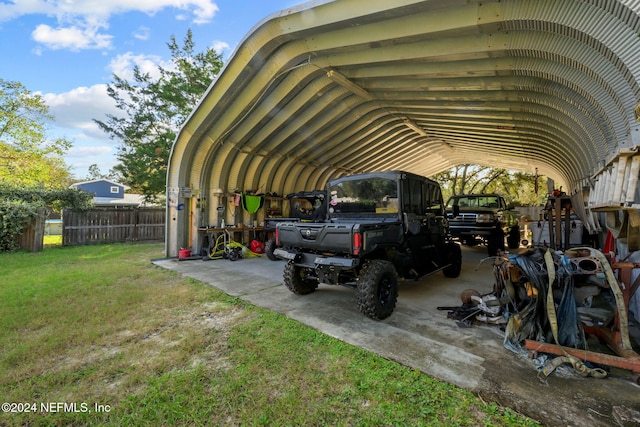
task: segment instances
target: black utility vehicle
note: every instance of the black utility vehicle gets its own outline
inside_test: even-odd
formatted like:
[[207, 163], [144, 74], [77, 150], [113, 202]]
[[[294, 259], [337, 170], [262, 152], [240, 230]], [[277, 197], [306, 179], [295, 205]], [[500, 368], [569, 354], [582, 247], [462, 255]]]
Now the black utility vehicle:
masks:
[[517, 218], [517, 213], [512, 205], [508, 204], [500, 194], [465, 194], [452, 196], [448, 201], [446, 207], [451, 235], [469, 246], [485, 243], [489, 256], [495, 256], [498, 250], [505, 250], [505, 229], [509, 230], [507, 239], [509, 248], [513, 249], [519, 247], [520, 239], [520, 233]]
[[292, 222], [278, 222], [276, 232], [277, 244], [276, 255], [287, 261], [284, 271], [284, 284], [294, 293], [302, 295], [314, 292], [320, 283], [348, 286], [357, 290], [357, 306], [363, 314], [374, 319], [383, 319], [392, 314], [397, 302], [399, 277], [412, 280], [441, 270], [448, 277], [458, 277], [461, 269], [461, 248], [450, 237], [440, 188], [437, 183], [422, 176], [400, 171], [386, 171], [349, 176], [330, 181], [327, 186], [328, 209], [325, 221], [312, 223]]

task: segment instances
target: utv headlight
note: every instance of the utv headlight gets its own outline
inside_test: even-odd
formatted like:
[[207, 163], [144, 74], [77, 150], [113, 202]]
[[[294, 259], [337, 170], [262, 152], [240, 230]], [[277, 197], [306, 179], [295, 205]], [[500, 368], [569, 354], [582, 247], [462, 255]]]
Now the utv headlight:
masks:
[[476, 222], [479, 223], [490, 223], [494, 221], [494, 216], [491, 214], [479, 214], [477, 217]]

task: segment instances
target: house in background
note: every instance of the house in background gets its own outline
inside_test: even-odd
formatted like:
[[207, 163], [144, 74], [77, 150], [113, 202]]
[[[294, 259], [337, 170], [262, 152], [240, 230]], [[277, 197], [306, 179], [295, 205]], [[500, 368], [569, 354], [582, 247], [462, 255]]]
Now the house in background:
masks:
[[116, 182], [105, 179], [98, 179], [96, 180], [80, 182], [71, 185], [70, 188], [76, 188], [87, 192], [93, 195], [93, 201], [96, 206], [133, 206], [135, 207], [144, 206], [144, 199], [142, 195], [136, 194], [125, 194], [125, 191], [131, 187]]

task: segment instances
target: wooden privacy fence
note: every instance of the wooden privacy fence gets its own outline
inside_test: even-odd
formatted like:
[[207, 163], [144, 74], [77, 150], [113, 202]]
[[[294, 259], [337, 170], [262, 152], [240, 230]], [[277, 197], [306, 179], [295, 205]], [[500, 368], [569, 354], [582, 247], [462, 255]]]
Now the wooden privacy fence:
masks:
[[165, 208], [102, 207], [101, 207], [83, 211], [64, 209], [63, 216], [62, 241], [63, 245], [77, 245], [122, 242], [147, 241], [163, 241], [165, 236]]
[[21, 235], [16, 240], [20, 248], [30, 251], [41, 251], [43, 248], [43, 239], [47, 214], [45, 208], [39, 208], [37, 211], [37, 216], [27, 226]]

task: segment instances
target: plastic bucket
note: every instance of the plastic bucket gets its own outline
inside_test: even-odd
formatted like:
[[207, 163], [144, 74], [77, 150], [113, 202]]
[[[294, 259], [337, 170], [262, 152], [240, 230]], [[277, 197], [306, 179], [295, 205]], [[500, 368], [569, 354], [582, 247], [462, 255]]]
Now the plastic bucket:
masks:
[[189, 258], [191, 255], [191, 250], [189, 249], [181, 249], [179, 252], [178, 256], [180, 259]]

